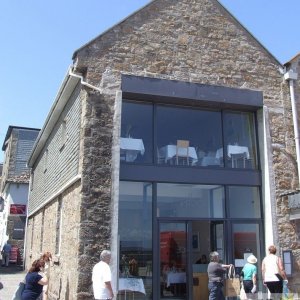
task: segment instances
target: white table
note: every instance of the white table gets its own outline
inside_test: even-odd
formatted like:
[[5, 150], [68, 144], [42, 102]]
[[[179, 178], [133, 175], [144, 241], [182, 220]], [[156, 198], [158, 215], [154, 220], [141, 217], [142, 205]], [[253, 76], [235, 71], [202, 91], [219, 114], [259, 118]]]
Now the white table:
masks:
[[118, 290], [120, 291], [124, 291], [139, 292], [144, 294], [145, 296], [146, 294], [143, 281], [141, 278], [119, 278], [119, 285]]
[[168, 287], [172, 284], [186, 283], [186, 273], [184, 272], [169, 272], [167, 275], [167, 287]]
[[[228, 145], [227, 148], [227, 153], [228, 157], [231, 157], [232, 154], [239, 154], [246, 153], [247, 159], [249, 159], [250, 158], [249, 151], [248, 147], [244, 146], [234, 145]], [[221, 148], [216, 151], [216, 158], [220, 158], [223, 157], [223, 148]]]
[[145, 151], [144, 145], [142, 139], [126, 138], [121, 137], [120, 142], [120, 152], [125, 154], [125, 161], [130, 162], [134, 162], [137, 157], [138, 154], [144, 155]]
[[[169, 160], [176, 156], [176, 152], [177, 146], [175, 145], [167, 145], [159, 149], [160, 153], [161, 156], [164, 157], [165, 161], [166, 164], [168, 160]], [[197, 154], [196, 153], [196, 149], [193, 147], [189, 147], [189, 152], [188, 150], [189, 156], [190, 159], [191, 157], [192, 161], [192, 165], [194, 165], [198, 160]], [[181, 156], [186, 156], [186, 149], [184, 148], [178, 148], [178, 155]]]

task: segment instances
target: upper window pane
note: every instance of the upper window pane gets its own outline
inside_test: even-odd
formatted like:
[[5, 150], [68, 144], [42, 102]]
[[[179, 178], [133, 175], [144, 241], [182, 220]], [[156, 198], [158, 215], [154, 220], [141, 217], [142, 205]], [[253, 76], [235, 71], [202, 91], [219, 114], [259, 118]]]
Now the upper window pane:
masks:
[[255, 135], [254, 118], [254, 114], [250, 112], [224, 112], [224, 129], [225, 151], [222, 147], [218, 151], [218, 156], [225, 156], [226, 167], [233, 168], [257, 168], [256, 148]]
[[122, 102], [121, 128], [120, 151], [120, 156], [121, 162], [130, 163], [152, 163], [153, 136], [152, 131], [153, 126], [152, 123], [153, 106], [151, 104], [126, 102]]
[[219, 218], [223, 217], [224, 189], [223, 187], [216, 185], [203, 185], [181, 184], [165, 184], [161, 183], [157, 185], [157, 217], [184, 217], [207, 218]]
[[222, 147], [222, 137], [221, 116], [220, 112], [202, 110], [180, 107], [157, 106], [157, 163], [161, 164], [176, 165], [201, 166], [223, 166], [223, 158], [220, 156], [217, 157], [217, 150]]
[[256, 187], [249, 187], [241, 186], [243, 187], [234, 186], [230, 186], [228, 190], [229, 190], [229, 196], [228, 200], [229, 206], [229, 216], [236, 218], [261, 218], [260, 205], [260, 200], [259, 189]]

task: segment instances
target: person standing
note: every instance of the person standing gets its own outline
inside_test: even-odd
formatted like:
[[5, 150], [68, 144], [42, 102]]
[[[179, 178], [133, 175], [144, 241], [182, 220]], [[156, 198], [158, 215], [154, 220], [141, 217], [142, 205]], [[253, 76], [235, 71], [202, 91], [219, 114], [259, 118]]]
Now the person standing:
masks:
[[114, 295], [112, 288], [111, 281], [112, 276], [111, 274], [111, 270], [109, 265], [111, 258], [111, 252], [107, 250], [103, 250], [101, 253], [100, 258], [100, 262], [99, 262], [93, 267], [92, 276], [93, 287], [94, 297], [96, 300], [100, 300], [113, 299]]
[[262, 263], [262, 277], [264, 285], [266, 285], [268, 289], [271, 294], [271, 298], [274, 299], [281, 299], [281, 297], [283, 290], [283, 280], [287, 280], [287, 277], [284, 269], [282, 259], [276, 255], [277, 248], [273, 245], [271, 245], [268, 249], [269, 253], [263, 260]]
[[36, 300], [41, 294], [43, 289], [43, 285], [47, 285], [48, 281], [46, 277], [43, 273], [45, 265], [45, 262], [41, 259], [37, 260], [36, 260], [32, 263], [32, 267], [29, 270], [25, 278], [25, 287], [21, 297], [22, 300]]
[[208, 275], [208, 284], [209, 296], [209, 300], [224, 300], [225, 298], [223, 292], [223, 278], [227, 268], [228, 270], [232, 265], [233, 264], [228, 265], [222, 264], [219, 263], [219, 253], [215, 251], [210, 253], [210, 262], [207, 269]]
[[247, 297], [247, 299], [255, 299], [254, 294], [256, 293], [257, 289], [256, 283], [257, 281], [257, 268], [255, 265], [257, 262], [257, 258], [252, 254], [247, 258], [247, 262], [245, 265], [242, 270], [243, 283], [243, 287]]
[[7, 241], [6, 243], [3, 247], [2, 251], [3, 261], [3, 266], [4, 264], [7, 268], [9, 266], [9, 262], [10, 254], [12, 247]]

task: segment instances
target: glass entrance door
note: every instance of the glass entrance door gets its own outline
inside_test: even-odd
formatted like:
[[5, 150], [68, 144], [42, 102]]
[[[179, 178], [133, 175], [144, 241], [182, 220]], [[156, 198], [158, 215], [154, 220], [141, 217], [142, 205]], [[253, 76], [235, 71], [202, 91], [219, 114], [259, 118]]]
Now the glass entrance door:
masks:
[[162, 223], [161, 221], [159, 229], [160, 251], [160, 259], [159, 263], [160, 275], [160, 297], [166, 299], [187, 299], [188, 289], [188, 272], [187, 264], [187, 243], [188, 239], [187, 224], [186, 222], [182, 222]]
[[224, 250], [223, 223], [206, 220], [204, 221], [190, 221], [168, 222], [159, 222], [159, 265], [160, 287], [160, 299], [183, 299], [204, 300], [208, 300], [208, 284], [207, 267], [209, 259], [209, 253], [212, 251], [218, 251], [222, 259], [225, 255]]

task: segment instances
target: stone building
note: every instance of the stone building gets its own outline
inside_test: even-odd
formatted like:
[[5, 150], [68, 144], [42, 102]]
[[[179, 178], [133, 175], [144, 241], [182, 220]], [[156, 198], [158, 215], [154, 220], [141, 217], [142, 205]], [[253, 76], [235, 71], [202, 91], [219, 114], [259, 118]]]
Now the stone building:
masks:
[[[260, 263], [269, 245], [274, 243], [285, 258], [286, 267], [290, 272], [290, 284], [293, 291], [298, 291], [300, 260], [298, 225], [290, 219], [288, 193], [296, 192], [299, 186], [294, 128], [290, 89], [291, 81], [299, 87], [295, 74], [299, 65], [293, 61], [283, 66], [216, 0], [155, 0], [74, 52], [72, 65], [63, 82], [29, 159], [32, 173], [26, 247], [27, 265], [43, 251], [50, 251], [55, 255], [49, 286], [49, 299], [93, 299], [91, 283], [91, 271], [102, 249], [111, 248], [114, 289], [119, 291], [118, 298], [153, 299], [167, 298], [194, 299], [207, 299], [206, 264], [194, 264], [203, 255], [208, 256], [210, 251], [218, 250], [224, 262], [233, 262], [239, 271], [249, 253], [255, 254]], [[165, 271], [172, 265], [178, 270], [175, 274]], [[260, 277], [259, 290], [264, 291]]]
[[7, 239], [11, 245], [19, 248], [20, 256], [14, 258], [20, 258], [17, 262], [21, 264], [22, 255], [24, 246], [24, 241], [26, 218], [28, 195], [30, 174], [30, 170], [27, 166], [27, 161], [32, 150], [35, 141], [39, 133], [39, 129], [15, 126], [9, 126], [3, 143], [4, 159], [2, 170], [0, 195], [3, 200], [2, 207], [0, 211], [0, 242], [1, 250]]

